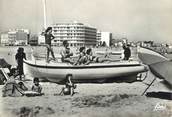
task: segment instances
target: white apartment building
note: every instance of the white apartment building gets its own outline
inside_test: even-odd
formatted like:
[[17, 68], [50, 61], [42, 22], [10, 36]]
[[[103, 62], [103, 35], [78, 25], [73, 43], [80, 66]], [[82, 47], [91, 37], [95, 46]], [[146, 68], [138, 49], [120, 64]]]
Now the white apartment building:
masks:
[[[97, 29], [93, 27], [87, 26], [81, 23], [74, 22], [72, 23], [59, 23], [55, 24], [51, 27], [53, 27], [53, 34], [55, 37], [56, 38], [52, 40], [52, 45], [54, 45], [61, 46], [63, 41], [64, 40], [68, 40], [68, 41], [71, 47], [72, 46], [95, 46], [97, 41], [96, 40], [96, 35]], [[38, 43], [39, 44], [41, 44], [45, 43], [45, 39], [41, 36], [39, 36]]]
[[112, 33], [108, 32], [97, 31], [97, 41], [99, 44], [105, 42], [106, 44], [106, 46], [110, 46], [112, 38]]
[[4, 45], [27, 45], [29, 38], [29, 30], [25, 29], [18, 29], [14, 30], [10, 30], [7, 32], [1, 34], [1, 44]]
[[52, 44], [57, 45], [61, 45], [63, 41], [64, 40], [68, 40], [68, 41], [71, 47], [72, 46], [92, 46], [96, 45], [96, 35], [97, 29], [93, 27], [87, 26], [81, 23], [74, 22], [72, 23], [60, 23], [53, 25], [53, 34], [55, 37], [55, 38], [52, 42]]
[[45, 37], [43, 35], [39, 34], [38, 39], [38, 45], [46, 44], [45, 43]]
[[13, 30], [10, 30], [8, 33], [9, 42], [7, 43], [10, 45], [15, 45], [16, 44], [16, 40], [17, 36], [16, 35], [17, 31]]
[[5, 33], [1, 33], [1, 39], [0, 42], [1, 40], [0, 44], [2, 45], [6, 45], [9, 44], [8, 32], [7, 34], [7, 32]]

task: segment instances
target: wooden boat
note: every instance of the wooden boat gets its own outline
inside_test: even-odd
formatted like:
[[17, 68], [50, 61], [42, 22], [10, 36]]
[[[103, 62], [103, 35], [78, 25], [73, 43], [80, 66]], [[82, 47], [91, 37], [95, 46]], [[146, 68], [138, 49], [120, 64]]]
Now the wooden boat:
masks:
[[152, 73], [156, 76], [160, 78], [165, 80], [166, 81], [172, 86], [172, 61], [168, 59], [168, 58], [161, 54], [157, 52], [156, 52], [153, 50], [147, 48], [143, 48], [141, 46], [138, 50], [138, 56], [143, 62], [143, 63], [148, 65]]
[[71, 74], [74, 76], [73, 77], [72, 81], [75, 82], [85, 83], [90, 82], [99, 82], [97, 83], [105, 82], [124, 81], [128, 82], [135, 81], [136, 79], [137, 74], [142, 72], [146, 71], [145, 66], [141, 65], [138, 61], [122, 61], [110, 63], [96, 63], [88, 65], [83, 65], [75, 66], [70, 64], [57, 62], [56, 63], [54, 62], [46, 63], [45, 60], [39, 60], [35, 61], [31, 60], [24, 60], [24, 64], [25, 72], [29, 74], [33, 77], [37, 77], [42, 79], [47, 80], [51, 82], [59, 83], [63, 82], [66, 77], [67, 74]]

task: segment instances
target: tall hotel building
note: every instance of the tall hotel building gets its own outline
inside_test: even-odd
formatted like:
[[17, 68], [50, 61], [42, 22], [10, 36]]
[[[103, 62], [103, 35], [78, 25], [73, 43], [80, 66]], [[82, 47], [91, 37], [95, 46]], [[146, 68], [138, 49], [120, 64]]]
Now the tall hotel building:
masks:
[[53, 28], [53, 35], [56, 37], [54, 38], [56, 39], [52, 40], [52, 44], [54, 45], [58, 45], [58, 46], [62, 45], [63, 40], [68, 40], [68, 41], [71, 47], [72, 46], [95, 46], [97, 43], [96, 37], [97, 31], [97, 29], [93, 27], [87, 26], [81, 23], [73, 22], [75, 23], [58, 23], [52, 26]]

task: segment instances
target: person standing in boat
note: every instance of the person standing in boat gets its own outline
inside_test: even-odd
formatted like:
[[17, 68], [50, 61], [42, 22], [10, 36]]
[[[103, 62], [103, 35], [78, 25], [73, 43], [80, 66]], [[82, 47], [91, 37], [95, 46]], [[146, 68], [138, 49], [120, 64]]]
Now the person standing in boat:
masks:
[[18, 73], [20, 80], [22, 80], [22, 75], [24, 75], [23, 68], [23, 59], [27, 60], [26, 59], [26, 54], [24, 52], [24, 48], [20, 48], [22, 47], [18, 48], [17, 53], [15, 56], [15, 58], [17, 63], [17, 67]]
[[55, 38], [52, 34], [52, 27], [48, 27], [45, 31], [44, 35], [45, 37], [45, 44], [47, 49], [47, 53], [46, 62], [47, 62], [51, 61], [49, 59], [49, 54], [50, 52], [54, 60], [56, 60], [54, 54], [53, 50], [51, 46], [51, 40], [52, 40]]
[[73, 56], [73, 54], [70, 50], [68, 41], [66, 40], [64, 40], [63, 43], [63, 47], [61, 51], [60, 50], [61, 60], [62, 62], [66, 62], [72, 64], [75, 62], [71, 59], [71, 56]]

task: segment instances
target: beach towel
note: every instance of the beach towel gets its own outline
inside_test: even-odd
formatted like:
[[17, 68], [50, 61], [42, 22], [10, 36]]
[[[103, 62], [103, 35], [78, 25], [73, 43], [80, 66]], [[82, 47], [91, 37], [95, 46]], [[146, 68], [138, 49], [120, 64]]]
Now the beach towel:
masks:
[[40, 96], [44, 95], [44, 93], [40, 93], [33, 91], [26, 91], [25, 90], [24, 95], [28, 97]]

